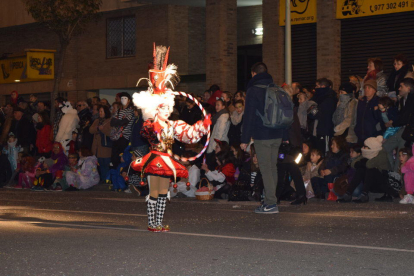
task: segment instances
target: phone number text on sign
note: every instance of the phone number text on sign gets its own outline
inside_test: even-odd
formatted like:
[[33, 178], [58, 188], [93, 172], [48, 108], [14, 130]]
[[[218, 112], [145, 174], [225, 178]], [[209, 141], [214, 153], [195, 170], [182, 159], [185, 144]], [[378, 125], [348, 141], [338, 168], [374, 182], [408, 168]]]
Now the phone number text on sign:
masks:
[[[400, 1], [402, 2], [386, 3], [388, 4], [371, 5], [370, 8], [371, 12], [381, 11], [386, 10], [391, 10], [399, 8], [401, 9], [408, 8], [409, 6], [409, 2], [407, 1]], [[411, 2], [411, 7], [414, 7], [414, 2]]]

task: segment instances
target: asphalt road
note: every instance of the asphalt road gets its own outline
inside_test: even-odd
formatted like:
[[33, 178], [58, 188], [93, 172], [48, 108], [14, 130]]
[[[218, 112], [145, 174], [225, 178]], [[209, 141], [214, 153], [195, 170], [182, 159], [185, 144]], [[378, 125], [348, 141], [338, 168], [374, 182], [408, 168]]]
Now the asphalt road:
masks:
[[216, 201], [202, 202], [191, 199], [174, 199], [168, 204], [164, 221], [171, 226], [171, 233], [151, 233], [146, 230], [146, 210], [144, 200], [133, 194], [99, 191], [65, 192], [35, 192], [7, 189], [0, 189], [0, 276], [7, 275], [414, 275], [414, 205], [402, 205], [397, 203], [341, 204], [324, 201], [311, 201], [305, 206], [291, 206], [286, 203], [281, 203], [279, 215], [260, 215], [252, 213], [257, 203]]

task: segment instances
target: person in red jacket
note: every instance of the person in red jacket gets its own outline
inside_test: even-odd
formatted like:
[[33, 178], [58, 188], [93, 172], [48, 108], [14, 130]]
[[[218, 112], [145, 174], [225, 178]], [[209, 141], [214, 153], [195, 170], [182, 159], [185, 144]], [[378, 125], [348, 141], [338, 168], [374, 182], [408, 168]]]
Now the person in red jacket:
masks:
[[215, 171], [209, 171], [207, 164], [202, 164], [201, 169], [205, 171], [205, 175], [211, 183], [215, 186], [217, 190], [214, 197], [221, 199], [227, 199], [232, 186], [235, 181], [235, 174], [236, 170], [234, 165], [235, 161], [235, 158], [232, 151], [224, 152], [226, 151], [221, 151], [216, 154], [216, 161], [218, 165]]
[[212, 94], [208, 101], [208, 104], [212, 105], [210, 106], [215, 106], [216, 101], [221, 98], [222, 94], [222, 92], [219, 87], [219, 86], [214, 84], [214, 85], [211, 86], [209, 90], [210, 90]]
[[39, 112], [38, 114], [36, 126], [37, 133], [36, 144], [37, 150], [39, 155], [44, 156], [47, 158], [51, 157], [50, 156], [53, 145], [53, 136], [52, 129], [49, 117], [46, 112]]

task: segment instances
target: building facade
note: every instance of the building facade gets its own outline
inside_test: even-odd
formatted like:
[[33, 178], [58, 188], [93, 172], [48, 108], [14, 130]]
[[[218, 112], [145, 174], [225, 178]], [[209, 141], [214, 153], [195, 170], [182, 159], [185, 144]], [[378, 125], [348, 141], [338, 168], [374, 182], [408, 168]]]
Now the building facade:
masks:
[[[89, 24], [85, 32], [73, 39], [66, 54], [60, 90], [61, 94], [73, 102], [97, 94], [109, 98], [119, 91], [135, 91], [138, 78], [147, 77], [148, 65], [151, 60], [153, 42], [171, 47], [170, 62], [177, 65], [181, 80], [177, 90], [200, 94], [212, 84], [217, 84], [224, 90], [233, 92], [244, 88], [250, 77], [249, 67], [257, 61], [265, 61], [276, 83], [282, 84], [284, 80], [284, 44], [283, 9], [279, 0], [249, 1], [252, 6], [240, 5], [237, 0], [225, 0], [187, 1], [190, 5], [179, 5], [182, 1], [158, 1], [162, 4], [142, 4], [138, 1], [114, 0], [104, 0], [99, 20]], [[409, 32], [414, 24], [414, 0], [399, 1], [392, 13], [384, 3], [384, 13], [371, 14], [362, 3], [376, 2], [372, 0], [363, 2], [347, 0], [309, 0], [301, 1], [291, 0], [292, 9], [304, 9], [292, 12], [292, 61], [293, 81], [311, 85], [320, 77], [331, 78], [335, 89], [352, 74], [365, 75], [367, 59], [371, 57], [383, 57], [386, 73], [392, 69], [392, 57], [402, 52], [414, 60], [414, 42]], [[7, 0], [0, 11], [0, 56], [7, 57], [7, 53], [20, 53], [28, 49], [46, 49], [60, 51], [56, 35], [36, 22], [27, 14], [21, 1]], [[40, 81], [0, 83], [0, 103], [4, 104], [7, 95], [14, 90], [23, 95], [49, 93], [53, 88], [53, 80]], [[306, 10], [311, 16], [299, 16]]]

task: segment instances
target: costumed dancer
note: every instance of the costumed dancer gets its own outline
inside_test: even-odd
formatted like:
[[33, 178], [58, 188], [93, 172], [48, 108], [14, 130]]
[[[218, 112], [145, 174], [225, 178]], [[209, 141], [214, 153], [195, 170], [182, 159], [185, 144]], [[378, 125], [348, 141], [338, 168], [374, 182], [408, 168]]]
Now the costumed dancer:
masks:
[[150, 153], [132, 162], [131, 167], [136, 171], [141, 173], [141, 179], [147, 176], [150, 189], [150, 194], [147, 204], [148, 226], [148, 230], [154, 232], [164, 232], [169, 231], [169, 226], [162, 223], [167, 201], [167, 195], [170, 183], [170, 178], [174, 177], [174, 184], [176, 181], [176, 177], [187, 178], [188, 174], [186, 167], [174, 158], [172, 154], [172, 147], [174, 139], [189, 144], [198, 142], [202, 136], [207, 134], [211, 121], [209, 116], [191, 126], [182, 121], [171, 121], [168, 119], [173, 110], [174, 102], [174, 92], [165, 86], [168, 84], [174, 88], [174, 83], [178, 83], [178, 78], [175, 65], [167, 65], [169, 49], [163, 46], [154, 46], [154, 69], [149, 70], [149, 90], [133, 94], [133, 102], [138, 108], [142, 110], [144, 122], [141, 132], [142, 136], [150, 142]]

